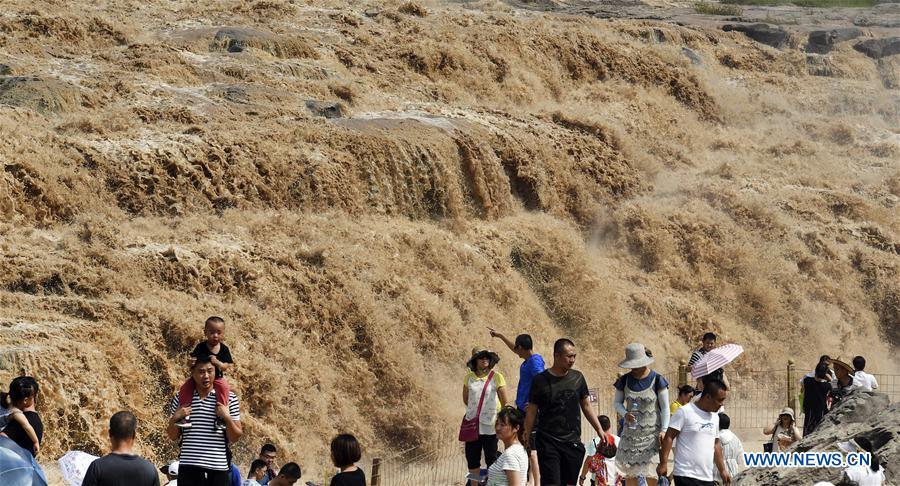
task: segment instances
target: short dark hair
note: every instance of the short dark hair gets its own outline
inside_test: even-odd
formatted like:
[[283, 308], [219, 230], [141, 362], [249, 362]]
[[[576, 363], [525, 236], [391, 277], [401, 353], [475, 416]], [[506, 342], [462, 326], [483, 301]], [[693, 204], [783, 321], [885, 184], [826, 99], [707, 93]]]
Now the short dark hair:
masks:
[[828, 364], [824, 363], [819, 363], [816, 367], [814, 371], [815, 377], [820, 378], [826, 378], [829, 372]]
[[339, 468], [343, 468], [351, 465], [357, 462], [361, 459], [362, 453], [360, 444], [354, 436], [350, 434], [338, 434], [331, 442], [330, 448], [333, 462]]
[[832, 360], [832, 358], [828, 355], [822, 355], [819, 360], [819, 363], [824, 363]]
[[703, 335], [702, 340], [703, 341], [713, 340], [713, 341], [717, 340], [717, 335], [711, 332], [708, 332]]
[[209, 325], [212, 324], [225, 324], [225, 320], [221, 317], [217, 316], [209, 316], [204, 323], [204, 328]]
[[110, 418], [109, 425], [109, 433], [111, 437], [116, 440], [127, 440], [132, 439], [135, 437], [137, 425], [137, 420], [133, 413], [129, 411], [119, 411]]
[[207, 355], [200, 355], [195, 357], [195, 361], [192, 367], [192, 371], [197, 365], [204, 364], [211, 363], [212, 355], [211, 355], [205, 354]]
[[716, 396], [720, 390], [728, 390], [727, 386], [722, 380], [714, 378], [706, 381], [704, 381], [704, 389], [702, 390], [701, 397], [708, 396]]
[[251, 463], [248, 476], [261, 468], [266, 468], [267, 466], [266, 462], [260, 459], [256, 459]]
[[528, 334], [519, 334], [515, 339], [514, 346], [519, 347], [525, 350], [529, 350], [529, 351], [533, 349], [533, 342], [532, 337]]
[[682, 395], [695, 393], [695, 389], [690, 385], [683, 385], [678, 388], [678, 395], [680, 396]]
[[282, 466], [278, 472], [278, 476], [283, 476], [292, 479], [297, 480], [301, 478], [302, 474], [300, 466], [297, 463], [291, 462]]
[[260, 451], [260, 455], [261, 455], [268, 452], [278, 453], [277, 452], [276, 446], [270, 443], [265, 443], [262, 447]]
[[730, 425], [730, 417], [726, 414], [723, 412], [718, 414], [719, 418], [719, 426], [720, 430], [725, 430], [729, 429]]
[[515, 407], [507, 405], [505, 406], [499, 411], [496, 419], [498, 423], [505, 423], [514, 428], [518, 428], [517, 436], [520, 442], [524, 444], [525, 436], [524, 438], [525, 428], [525, 416], [522, 411]]
[[605, 431], [609, 430], [611, 426], [611, 422], [608, 416], [604, 415], [600, 415], [598, 418], [601, 428], [601, 430]]
[[857, 356], [853, 358], [852, 363], [856, 371], [860, 371], [864, 369], [866, 365], [866, 361], [864, 357], [862, 356]]
[[570, 346], [574, 347], [575, 346], [574, 342], [567, 338], [561, 338], [555, 341], [553, 349], [554, 355], [558, 354], [562, 352], [565, 346]]

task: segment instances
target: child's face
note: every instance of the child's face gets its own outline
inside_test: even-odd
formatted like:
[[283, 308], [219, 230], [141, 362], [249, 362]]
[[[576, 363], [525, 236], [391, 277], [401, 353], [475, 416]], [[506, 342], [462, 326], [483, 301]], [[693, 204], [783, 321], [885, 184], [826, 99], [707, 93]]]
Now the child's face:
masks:
[[207, 323], [204, 328], [204, 333], [208, 344], [215, 346], [222, 342], [224, 335], [224, 323]]

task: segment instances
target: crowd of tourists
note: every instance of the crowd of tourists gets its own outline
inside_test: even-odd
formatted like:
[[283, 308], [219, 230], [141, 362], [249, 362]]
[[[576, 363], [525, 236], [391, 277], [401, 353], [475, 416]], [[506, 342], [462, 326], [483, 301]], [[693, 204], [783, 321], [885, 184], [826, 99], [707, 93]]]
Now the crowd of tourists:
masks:
[[[595, 413], [585, 377], [574, 368], [578, 351], [574, 342], [564, 338], [555, 341], [549, 369], [542, 356], [534, 351], [533, 340], [528, 334], [520, 334], [513, 340], [489, 327], [490, 336], [499, 339], [522, 360], [514, 402], [509, 395], [506, 378], [495, 368], [501, 357], [484, 347], [472, 350], [462, 393], [466, 411], [460, 430], [460, 438], [464, 443], [470, 485], [506, 486], [569, 485], [616, 486], [661, 485], [696, 486], [729, 485], [743, 467], [744, 446], [730, 429], [731, 419], [724, 411], [730, 385], [723, 366], [710, 367], [706, 355], [716, 349], [717, 337], [714, 333], [703, 334], [701, 347], [692, 352], [687, 366], [697, 384], [678, 387], [675, 401], [670, 404], [668, 380], [652, 368], [653, 354], [640, 343], [628, 344], [619, 367], [628, 370], [615, 381], [613, 405], [618, 419], [617, 433], [613, 433], [611, 418]], [[821, 418], [817, 411], [820, 402], [833, 406], [854, 390], [878, 388], [874, 377], [864, 372], [865, 359], [858, 355], [851, 366], [823, 356], [823, 364], [802, 380], [804, 410], [809, 434]], [[785, 408], [776, 423], [762, 430], [773, 438], [765, 450], [785, 451], [804, 434], [794, 424], [793, 410]], [[884, 468], [877, 463], [869, 468], [849, 468], [844, 474], [862, 484], [884, 485]], [[582, 416], [597, 435], [589, 441], [582, 444]], [[871, 444], [859, 438], [858, 450], [872, 452]], [[823, 372], [832, 364], [835, 372]], [[674, 462], [670, 472], [669, 457]]]
[[[717, 347], [714, 333], [704, 334], [701, 347], [693, 352], [687, 366], [698, 382], [678, 388], [676, 399], [670, 404], [668, 380], [652, 368], [654, 357], [640, 342], [626, 345], [619, 367], [628, 371], [615, 380], [613, 405], [618, 420], [596, 413], [585, 376], [574, 368], [578, 352], [573, 340], [562, 338], [555, 341], [550, 367], [535, 350], [531, 336], [522, 333], [513, 340], [490, 328], [490, 336], [499, 339], [522, 360], [514, 400], [508, 390], [507, 380], [496, 368], [501, 356], [485, 347], [472, 349], [461, 395], [467, 409], [458, 434], [464, 445], [470, 486], [584, 486], [617, 486], [660, 485], [694, 486], [729, 485], [740, 470], [744, 448], [737, 436], [730, 431], [730, 417], [723, 411], [729, 388], [722, 362], [710, 368], [707, 357]], [[89, 463], [81, 486], [160, 486], [159, 472], [166, 476], [168, 486], [292, 486], [302, 477], [300, 465], [293, 461], [276, 467], [277, 449], [273, 444], [264, 444], [257, 458], [242, 473], [234, 462], [230, 447], [243, 436], [239, 397], [229, 388], [225, 374], [235, 363], [224, 338], [226, 321], [216, 315], [204, 321], [204, 338], [190, 354], [190, 376], [169, 403], [165, 434], [180, 447], [178, 459], [158, 469], [133, 451], [139, 423], [131, 411], [119, 411], [109, 419], [110, 454]], [[813, 371], [801, 379], [801, 401], [805, 417], [802, 432], [795, 423], [794, 410], [785, 407], [775, 422], [762, 430], [771, 439], [765, 446], [767, 451], [786, 451], [806, 434], [812, 433], [829, 410], [855, 390], [877, 389], [875, 377], [865, 372], [865, 358], [858, 356], [849, 363], [823, 355]], [[45, 430], [35, 405], [41, 388], [33, 377], [16, 377], [0, 398], [0, 446], [31, 458], [38, 455]], [[336, 470], [330, 486], [366, 486], [366, 475], [357, 464], [362, 458], [362, 446], [352, 434], [339, 434], [331, 441], [331, 458]], [[871, 467], [846, 471], [860, 485], [884, 484], [884, 471], [876, 456]], [[596, 434], [589, 442], [582, 443], [582, 416]], [[859, 450], [872, 452], [872, 444], [862, 438], [853, 442]], [[669, 471], [670, 455], [675, 465]]]
[[[190, 353], [190, 376], [169, 403], [166, 436], [179, 446], [179, 459], [158, 468], [134, 453], [134, 445], [138, 429], [137, 417], [130, 411], [118, 411], [109, 420], [110, 453], [91, 462], [81, 479], [81, 486], [160, 486], [160, 471], [167, 479], [166, 486], [281, 486], [296, 485], [302, 475], [301, 466], [294, 461], [276, 467], [277, 449], [272, 443], [263, 445], [259, 457], [250, 464], [243, 479], [242, 472], [232, 459], [231, 446], [243, 436], [239, 398], [229, 387], [224, 375], [234, 363], [230, 350], [224, 342], [225, 320], [213, 315], [204, 322], [204, 339]], [[35, 407], [40, 393], [39, 384], [33, 377], [23, 376], [14, 379], [0, 398], [0, 448], [29, 459], [28, 464], [45, 485], [47, 480], [33, 458], [39, 454], [44, 432], [43, 423]], [[362, 446], [352, 434], [339, 434], [331, 441], [331, 457], [336, 473], [330, 479], [329, 486], [366, 486], [365, 472], [357, 465], [362, 456]], [[0, 471], [0, 477], [7, 478], [8, 471]]]

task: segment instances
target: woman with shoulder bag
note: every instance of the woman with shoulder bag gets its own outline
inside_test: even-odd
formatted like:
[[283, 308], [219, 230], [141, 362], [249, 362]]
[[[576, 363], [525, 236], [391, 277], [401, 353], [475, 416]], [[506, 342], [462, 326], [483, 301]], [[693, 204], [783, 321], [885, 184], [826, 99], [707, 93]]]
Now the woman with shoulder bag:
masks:
[[[498, 441], [495, 429], [495, 423], [498, 411], [508, 403], [505, 386], [505, 379], [501, 373], [493, 369], [499, 361], [499, 355], [484, 348], [475, 347], [467, 364], [469, 371], [466, 375], [463, 388], [463, 401], [467, 408], [460, 430], [459, 439], [465, 443], [465, 454], [469, 472], [476, 476], [480, 474], [483, 453], [485, 467], [490, 468], [498, 454]], [[477, 481], [470, 480], [471, 486], [477, 486]]]

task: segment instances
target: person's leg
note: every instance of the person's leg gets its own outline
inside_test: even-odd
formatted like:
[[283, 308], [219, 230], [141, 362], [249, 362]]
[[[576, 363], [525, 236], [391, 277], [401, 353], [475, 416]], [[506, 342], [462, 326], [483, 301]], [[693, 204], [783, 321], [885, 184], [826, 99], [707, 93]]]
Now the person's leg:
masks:
[[207, 486], [231, 486], [231, 470], [227, 471], [208, 471]]
[[555, 443], [552, 439], [543, 439], [539, 436], [536, 440], [537, 452], [540, 471], [540, 486], [562, 486], [560, 478], [560, 463], [561, 459]]
[[577, 485], [580, 474], [584, 461], [585, 449], [582, 443], [578, 442], [576, 443], [560, 443], [559, 445], [561, 456], [561, 483], [570, 486]]
[[532, 450], [529, 454], [529, 471], [530, 481], [532, 482], [532, 486], [540, 486], [540, 482], [541, 480], [538, 457], [537, 451], [532, 446]]
[[[465, 442], [465, 455], [469, 472], [475, 474], [480, 474], [481, 458], [481, 449], [482, 449], [480, 437], [477, 440]], [[477, 481], [469, 481], [470, 486], [477, 486]]]
[[217, 402], [226, 406], [228, 406], [228, 400], [230, 393], [230, 389], [227, 380], [223, 377], [221, 378], [216, 378], [213, 383], [214, 389], [216, 393]]
[[186, 407], [191, 406], [193, 395], [195, 390], [195, 386], [194, 382], [192, 378], [188, 378], [183, 384], [180, 388], [178, 396], [179, 404], [180, 407]]
[[205, 478], [204, 479], [203, 469], [198, 467], [187, 465], [183, 465], [179, 467], [179, 480], [186, 484], [200, 485], [204, 482]]
[[483, 448], [486, 468], [490, 468], [493, 463], [498, 458], [498, 440], [495, 434], [489, 435], [482, 435]]

